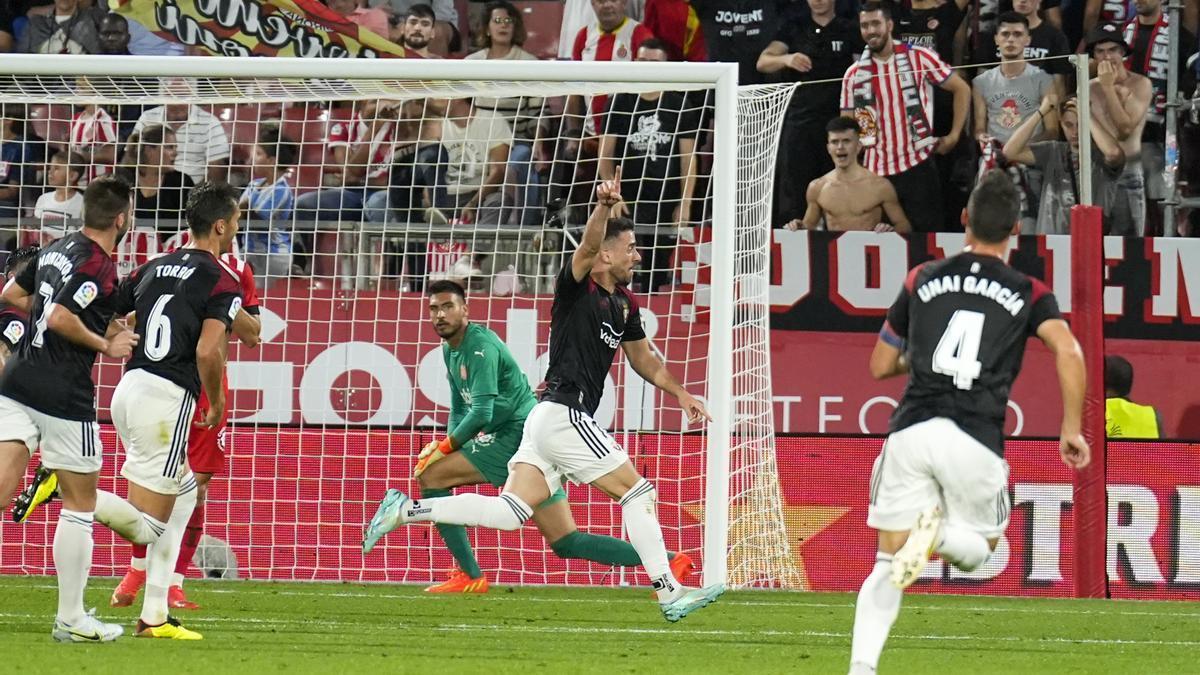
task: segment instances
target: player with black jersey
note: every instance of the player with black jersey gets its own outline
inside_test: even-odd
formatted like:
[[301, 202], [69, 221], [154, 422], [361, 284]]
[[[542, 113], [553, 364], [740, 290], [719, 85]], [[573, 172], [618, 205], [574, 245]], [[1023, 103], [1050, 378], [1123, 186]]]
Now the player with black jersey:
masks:
[[59, 588], [58, 610], [52, 637], [60, 642], [99, 642], [116, 640], [123, 632], [119, 625], [102, 623], [83, 609], [83, 596], [92, 560], [93, 541], [92, 530], [98, 472], [102, 464], [102, 448], [96, 419], [93, 368], [97, 352], [113, 358], [127, 358], [138, 338], [131, 331], [109, 326], [114, 314], [117, 273], [110, 255], [130, 225], [130, 186], [122, 180], [108, 175], [94, 180], [85, 191], [83, 228], [50, 244], [39, 253], [35, 264], [30, 264], [4, 287], [3, 301], [30, 314], [29, 334], [6, 364], [0, 382], [0, 493], [7, 499], [22, 476], [33, 451], [40, 449], [42, 465], [57, 472], [63, 505], [54, 534], [53, 557]]
[[113, 396], [111, 416], [127, 451], [121, 474], [128, 482], [128, 501], [105, 491], [98, 491], [96, 519], [136, 544], [149, 544], [145, 599], [135, 635], [141, 637], [196, 640], [202, 637], [168, 616], [168, 589], [185, 528], [196, 501], [196, 482], [186, 459], [187, 442], [197, 398], [202, 387], [210, 403], [204, 422], [208, 428], [219, 425], [226, 404], [222, 381], [226, 358], [227, 332], [242, 306], [240, 277], [217, 258], [238, 232], [238, 193], [228, 185], [205, 182], [192, 189], [185, 211], [192, 238], [191, 244], [138, 267], [121, 285], [115, 306], [120, 314], [134, 313], [140, 341]]
[[686, 590], [673, 578], [655, 508], [656, 488], [637, 473], [624, 450], [591, 418], [600, 403], [605, 378], [620, 347], [639, 376], [676, 398], [693, 424], [709, 417], [703, 405], [683, 389], [651, 349], [642, 327], [638, 304], [626, 289], [639, 258], [631, 220], [610, 217], [610, 209], [621, 201], [621, 172], [618, 167], [612, 180], [603, 181], [597, 188], [597, 201], [577, 250], [558, 276], [552, 308], [549, 365], [542, 398], [527, 417], [520, 446], [508, 463], [509, 477], [499, 498], [467, 494], [413, 501], [397, 490], [389, 490], [367, 529], [366, 540], [371, 542], [378, 530], [389, 531], [402, 523], [427, 521], [515, 530], [531, 517], [533, 509], [561, 487], [562, 478], [593, 485], [621, 504], [624, 525], [653, 585], [665, 618], [673, 622], [714, 601], [725, 590], [721, 585]]
[[[28, 317], [27, 313], [16, 307], [5, 304], [0, 307], [0, 372], [9, 357], [16, 352], [27, 331]], [[10, 254], [5, 262], [4, 275], [6, 283], [14, 278], [32, 261], [36, 258], [40, 249], [36, 246], [28, 246], [17, 250]]]
[[1080, 430], [1086, 377], [1081, 349], [1060, 313], [1054, 296], [1043, 283], [1014, 270], [1005, 263], [1009, 236], [1019, 231], [1020, 205], [1018, 192], [1004, 172], [991, 171], [972, 193], [967, 210], [967, 249], [954, 257], [914, 267], [891, 309], [870, 360], [870, 371], [877, 380], [909, 372], [909, 381], [900, 404], [892, 418], [888, 438], [871, 474], [868, 524], [879, 532], [876, 562], [859, 593], [852, 642], [851, 673], [874, 673], [884, 644], [900, 609], [902, 590], [915, 581], [934, 552], [963, 571], [974, 570], [986, 560], [1006, 528], [1009, 516], [1008, 467], [1003, 458], [1003, 426], [1010, 388], [1019, 371], [1027, 339], [1035, 334], [1053, 352], [1064, 404], [1059, 450], [1065, 464], [1078, 470], [1089, 464], [1090, 452]]

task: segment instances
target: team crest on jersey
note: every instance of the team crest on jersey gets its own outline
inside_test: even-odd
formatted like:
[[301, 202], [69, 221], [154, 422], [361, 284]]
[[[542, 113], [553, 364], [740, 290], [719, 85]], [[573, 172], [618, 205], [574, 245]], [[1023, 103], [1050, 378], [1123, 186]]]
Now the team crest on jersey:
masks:
[[473, 441], [476, 448], [490, 446], [495, 440], [495, 433], [484, 433], [480, 432]]
[[618, 47], [617, 55], [620, 60], [624, 60], [628, 58], [629, 52], [627, 48], [623, 44]]
[[78, 288], [73, 297], [74, 302], [82, 309], [87, 308], [96, 298], [98, 294], [98, 287], [94, 282], [86, 281]]
[[12, 344], [18, 344], [25, 332], [25, 328], [23, 322], [16, 320], [12, 320], [8, 325], [3, 332], [4, 337]]

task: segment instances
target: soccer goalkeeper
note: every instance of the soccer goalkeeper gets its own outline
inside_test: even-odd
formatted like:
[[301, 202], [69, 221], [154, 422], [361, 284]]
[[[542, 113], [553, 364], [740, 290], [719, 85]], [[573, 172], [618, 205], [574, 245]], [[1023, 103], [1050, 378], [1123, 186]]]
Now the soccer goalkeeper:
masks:
[[[453, 281], [437, 281], [428, 286], [430, 317], [437, 334], [444, 340], [443, 355], [452, 397], [447, 437], [428, 444], [420, 454], [414, 472], [425, 498], [448, 496], [451, 488], [486, 483], [502, 488], [508, 478], [508, 463], [519, 446], [525, 419], [536, 403], [527, 378], [500, 337], [481, 324], [469, 322], [464, 289]], [[534, 509], [532, 519], [556, 555], [564, 559], [579, 558], [610, 565], [637, 566], [642, 563], [632, 544], [620, 539], [578, 532], [562, 488]], [[463, 525], [437, 524], [437, 529], [459, 566], [445, 582], [425, 589], [435, 593], [485, 593], [489, 584], [479, 567]], [[670, 565], [675, 577], [682, 581], [694, 568], [687, 554], [673, 554]]]

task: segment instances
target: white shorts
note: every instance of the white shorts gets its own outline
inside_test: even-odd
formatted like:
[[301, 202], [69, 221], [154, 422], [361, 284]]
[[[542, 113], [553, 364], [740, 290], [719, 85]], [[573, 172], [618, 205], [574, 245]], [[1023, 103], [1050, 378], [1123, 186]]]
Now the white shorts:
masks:
[[949, 419], [935, 418], [890, 434], [872, 470], [868, 525], [877, 530], [906, 531], [912, 528], [919, 513], [936, 504], [942, 504], [947, 523], [956, 524], [974, 531], [989, 539], [999, 537], [1007, 527], [1011, 506], [1008, 484], [1009, 470], [1007, 463]]
[[47, 415], [8, 397], [0, 396], [0, 441], [22, 441], [31, 455], [40, 447], [41, 461], [48, 468], [86, 474], [100, 472], [103, 449], [97, 423], [93, 421], [67, 420]]
[[124, 444], [126, 456], [120, 474], [129, 481], [154, 492], [166, 495], [176, 495], [187, 491], [194, 482], [186, 454], [196, 399], [175, 383], [140, 369], [125, 372], [115, 390], [111, 407], [113, 421]]
[[551, 495], [562, 486], [563, 477], [578, 485], [590, 483], [611, 472], [628, 461], [628, 454], [589, 415], [559, 403], [544, 401], [537, 404], [526, 419], [519, 448], [508, 462], [509, 473], [518, 462], [537, 466], [544, 473]]

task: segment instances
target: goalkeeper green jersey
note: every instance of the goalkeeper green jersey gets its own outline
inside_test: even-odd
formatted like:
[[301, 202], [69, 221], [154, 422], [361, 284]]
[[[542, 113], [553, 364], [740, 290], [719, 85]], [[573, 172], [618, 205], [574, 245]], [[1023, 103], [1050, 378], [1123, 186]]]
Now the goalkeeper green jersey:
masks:
[[489, 434], [514, 423], [519, 427], [537, 402], [525, 375], [504, 343], [497, 334], [480, 324], [469, 323], [459, 347], [452, 349], [448, 343], [443, 343], [443, 356], [451, 391], [451, 408], [449, 424], [451, 441], [457, 449], [482, 432]]

